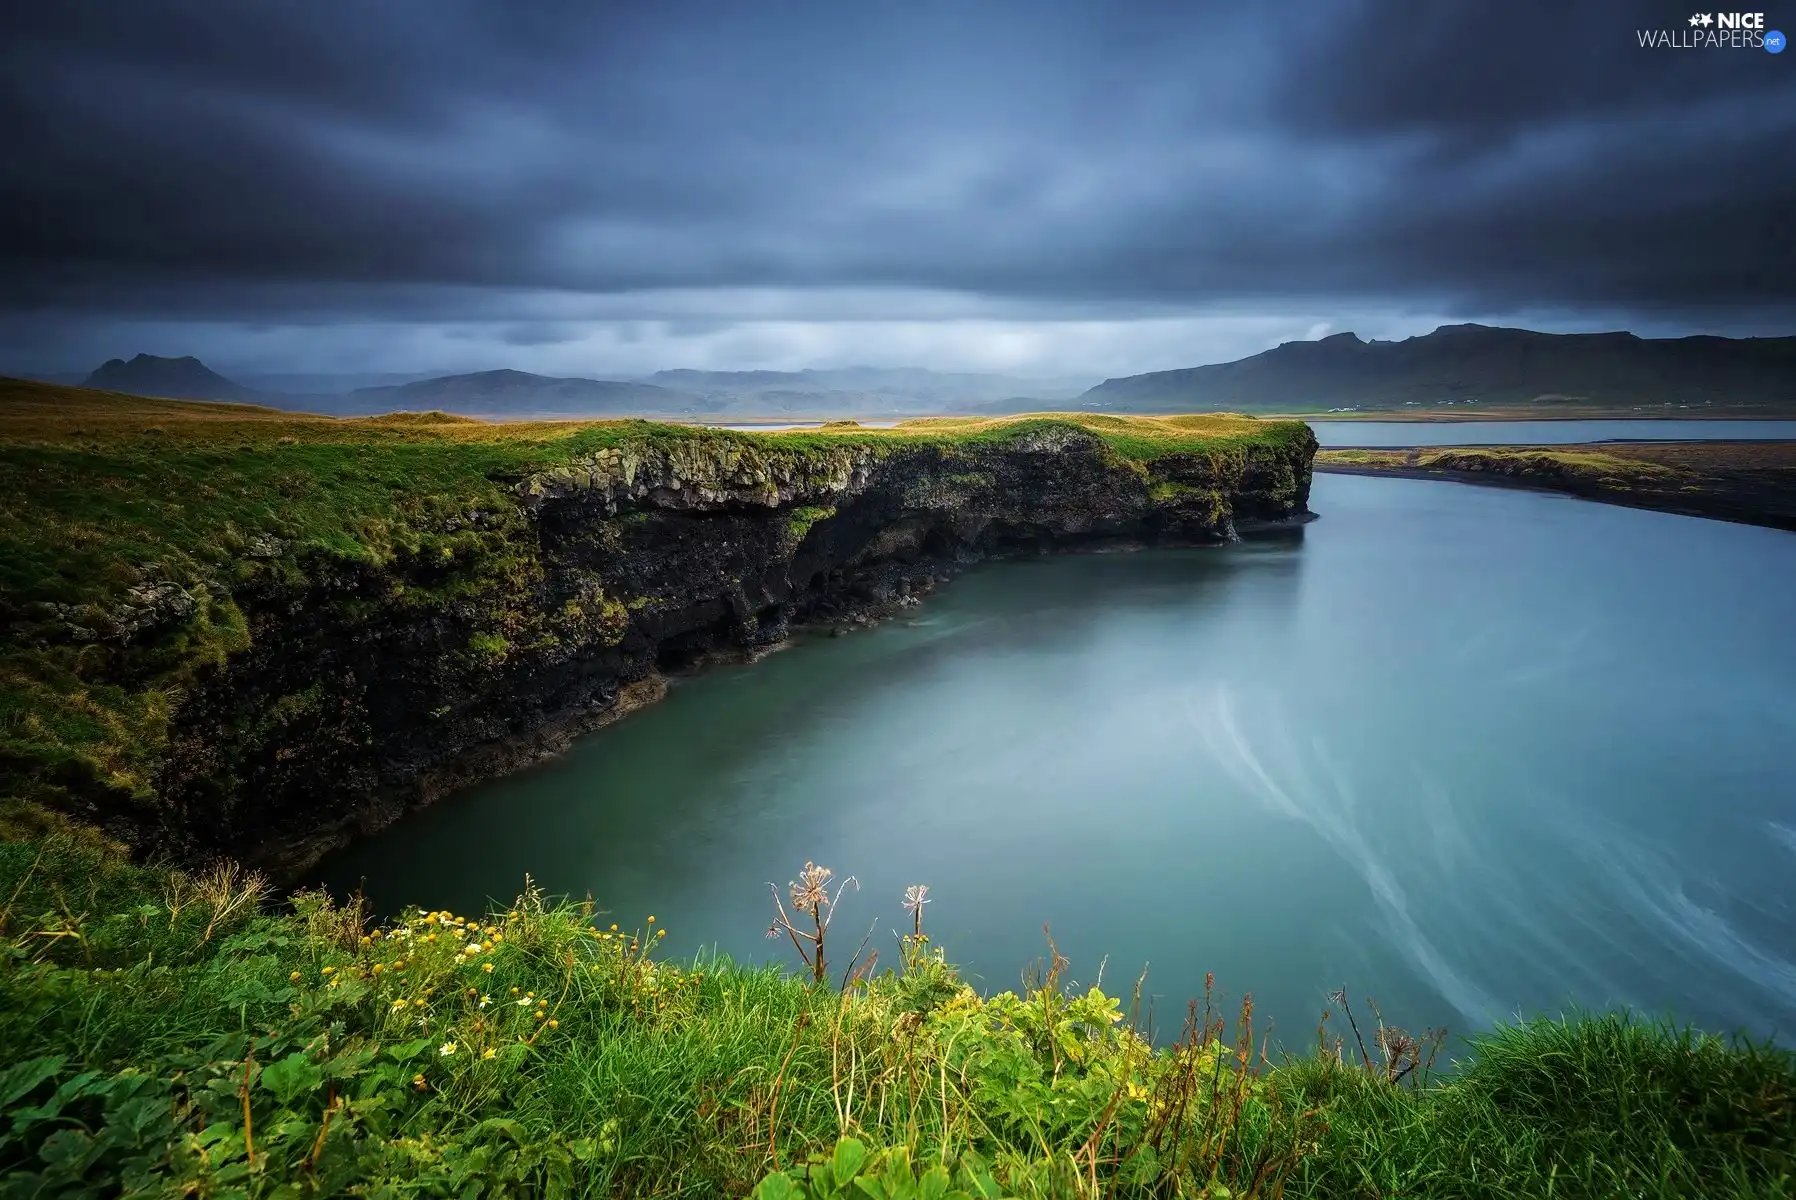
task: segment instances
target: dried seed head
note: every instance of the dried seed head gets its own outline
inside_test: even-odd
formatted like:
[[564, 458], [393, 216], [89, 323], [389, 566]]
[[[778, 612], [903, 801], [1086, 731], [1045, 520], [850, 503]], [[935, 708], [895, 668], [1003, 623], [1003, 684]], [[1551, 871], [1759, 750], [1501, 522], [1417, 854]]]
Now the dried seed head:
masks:
[[789, 884], [792, 903], [795, 908], [813, 914], [827, 902], [826, 885], [834, 872], [828, 868], [818, 866], [808, 860], [800, 874], [800, 879]]

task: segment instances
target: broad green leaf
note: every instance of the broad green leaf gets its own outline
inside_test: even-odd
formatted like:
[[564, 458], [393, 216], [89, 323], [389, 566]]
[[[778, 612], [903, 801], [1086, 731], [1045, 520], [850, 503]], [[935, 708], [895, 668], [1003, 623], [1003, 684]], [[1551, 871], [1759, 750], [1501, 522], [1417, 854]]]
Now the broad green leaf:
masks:
[[9, 1108], [20, 1099], [60, 1071], [66, 1060], [64, 1056], [58, 1055], [27, 1060], [13, 1065], [0, 1074], [0, 1108]]
[[844, 1138], [837, 1142], [832, 1163], [832, 1173], [838, 1187], [843, 1186], [857, 1174], [865, 1160], [867, 1151], [865, 1145], [856, 1138]]
[[260, 1074], [260, 1082], [282, 1105], [291, 1105], [295, 1100], [316, 1090], [323, 1082], [323, 1071], [302, 1052], [296, 1052], [263, 1068]]
[[430, 1043], [430, 1039], [424, 1038], [415, 1041], [394, 1045], [387, 1048], [386, 1052], [394, 1061], [404, 1063], [416, 1058]]
[[756, 1187], [752, 1195], [752, 1200], [805, 1200], [805, 1194], [785, 1173], [776, 1173], [765, 1178]]

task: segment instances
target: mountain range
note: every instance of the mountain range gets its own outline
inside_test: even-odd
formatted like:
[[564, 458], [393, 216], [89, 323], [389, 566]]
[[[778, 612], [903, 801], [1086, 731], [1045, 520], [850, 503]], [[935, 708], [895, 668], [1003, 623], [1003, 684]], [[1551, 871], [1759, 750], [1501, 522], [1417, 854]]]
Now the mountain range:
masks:
[[1080, 406], [1134, 412], [1231, 410], [1294, 412], [1436, 406], [1473, 401], [1485, 406], [1566, 405], [1612, 408], [1673, 405], [1796, 408], [1796, 337], [1739, 339], [1707, 336], [1647, 340], [1630, 333], [1560, 334], [1465, 324], [1440, 327], [1431, 333], [1399, 341], [1366, 341], [1351, 333], [1289, 343], [1238, 361], [1106, 380], [1080, 397]]
[[[992, 414], [1057, 408], [1117, 412], [1243, 411], [1283, 413], [1399, 409], [1476, 403], [1485, 407], [1624, 410], [1674, 407], [1724, 407], [1796, 415], [1796, 337], [1735, 339], [1712, 336], [1648, 339], [1629, 333], [1558, 334], [1462, 323], [1399, 341], [1366, 341], [1351, 333], [1289, 343], [1231, 362], [1109, 379], [1086, 389], [1084, 380], [862, 367], [790, 372], [667, 370], [637, 379], [557, 378], [506, 369], [305, 392], [253, 388], [214, 372], [194, 357], [162, 358], [145, 354], [108, 361], [82, 381], [89, 387], [149, 396], [247, 402], [340, 415], [433, 409], [489, 417], [658, 416], [705, 420], [777, 417], [897, 418], [948, 413]], [[318, 384], [359, 378], [312, 375], [275, 377]]]

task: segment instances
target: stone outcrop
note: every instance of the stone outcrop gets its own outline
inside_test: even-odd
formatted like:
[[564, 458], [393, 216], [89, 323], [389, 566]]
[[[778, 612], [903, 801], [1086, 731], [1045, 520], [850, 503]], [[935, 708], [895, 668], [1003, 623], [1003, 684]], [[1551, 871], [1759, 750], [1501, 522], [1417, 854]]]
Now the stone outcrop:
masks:
[[[962, 564], [988, 558], [1117, 545], [1224, 543], [1244, 528], [1305, 518], [1314, 438], [1251, 440], [1213, 450], [1133, 462], [1078, 427], [1047, 425], [995, 441], [897, 438], [856, 442], [646, 438], [510, 482], [516, 512], [456, 514], [445, 526], [482, 530], [483, 554], [449, 563], [404, 559], [381, 567], [330, 559], [307, 563], [303, 583], [249, 585], [232, 595], [248, 624], [248, 645], [206, 676], [173, 714], [154, 818], [116, 811], [109, 818], [127, 839], [182, 858], [227, 852], [290, 876], [333, 847], [460, 787], [558, 752], [574, 737], [659, 697], [664, 675], [719, 654], [752, 654], [782, 641], [796, 625], [841, 628], [915, 602]], [[177, 601], [159, 592], [142, 606], [158, 613]]]

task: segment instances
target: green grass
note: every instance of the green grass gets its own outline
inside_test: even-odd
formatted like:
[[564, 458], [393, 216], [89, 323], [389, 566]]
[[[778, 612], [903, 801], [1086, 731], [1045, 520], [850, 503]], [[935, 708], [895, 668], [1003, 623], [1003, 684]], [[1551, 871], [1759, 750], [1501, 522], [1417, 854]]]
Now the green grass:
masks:
[[[910, 422], [890, 430], [837, 424], [822, 430], [750, 433], [629, 420], [490, 423], [433, 412], [342, 420], [240, 405], [183, 403], [0, 379], [0, 628], [0, 797], [63, 809], [151, 805], [174, 714], [205, 672], [246, 648], [252, 635], [237, 600], [246, 593], [302, 592], [315, 582], [381, 577], [378, 601], [338, 587], [336, 604], [426, 610], [460, 602], [476, 606], [483, 626], [467, 648], [471, 666], [492, 667], [515, 650], [587, 636], [616, 640], [634, 598], [597, 593], [574, 614], [538, 612], [531, 595], [542, 573], [532, 524], [516, 493], [519, 480], [590, 462], [601, 451], [679, 450], [698, 470], [752, 469], [797, 479], [838, 469], [846, 451], [879, 457], [917, 449], [953, 456], [1027, 437], [1093, 434], [1116, 462], [1150, 476], [1157, 461], [1197, 459], [1238, 471], [1248, 456], [1308, 441], [1306, 426], [1231, 416], [1128, 418], [1076, 414]], [[133, 623], [150, 619], [158, 594], [190, 609], [149, 636], [123, 637]], [[799, 541], [825, 509], [800, 505], [789, 515], [790, 531]]]
[[1521, 479], [1533, 478], [1570, 479], [1623, 488], [1632, 484], [1663, 484], [1676, 481], [1681, 473], [1674, 468], [1649, 461], [1586, 449], [1561, 449], [1537, 447], [1482, 447], [1418, 450], [1331, 449], [1318, 452], [1317, 463], [1360, 467], [1486, 473]]
[[1131, 1032], [1130, 1002], [1063, 988], [1058, 957], [1022, 992], [977, 996], [924, 937], [907, 936], [899, 969], [820, 987], [773, 968], [659, 960], [654, 918], [618, 922], [589, 904], [554, 903], [528, 888], [514, 905], [474, 919], [414, 911], [381, 926], [315, 893], [258, 907], [255, 881], [223, 871], [197, 878], [132, 865], [63, 838], [0, 848], [0, 1195], [428, 1196], [780, 1196], [955, 1195], [1025, 1196], [1558, 1197], [1784, 1197], [1796, 1171], [1796, 1063], [1784, 1052], [1605, 1015], [1512, 1026], [1463, 1045], [1449, 1074], [1393, 1070], [1360, 1016], [1369, 1044], [1262, 1063], [1248, 1006], [1231, 1022], [1205, 1007], [1174, 1045], [1151, 1046]]

